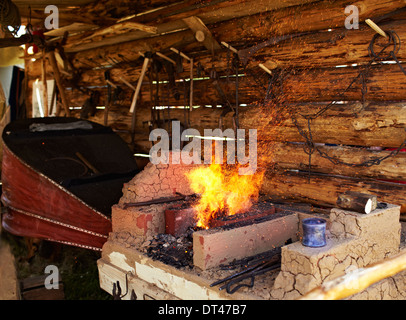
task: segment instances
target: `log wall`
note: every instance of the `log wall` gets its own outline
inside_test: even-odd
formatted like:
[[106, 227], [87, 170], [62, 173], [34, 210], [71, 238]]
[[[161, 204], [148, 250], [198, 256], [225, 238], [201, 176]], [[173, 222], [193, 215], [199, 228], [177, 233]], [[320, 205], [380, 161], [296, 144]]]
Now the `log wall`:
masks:
[[[339, 193], [349, 190], [376, 194], [379, 200], [401, 205], [406, 213], [406, 153], [392, 154], [406, 139], [406, 76], [396, 63], [373, 63], [363, 82], [358, 78], [348, 90], [348, 87], [370, 61], [368, 47], [375, 33], [363, 20], [371, 18], [387, 31], [395, 31], [402, 44], [396, 54], [399, 61], [406, 60], [406, 18], [404, 1], [365, 0], [351, 3], [359, 8], [359, 29], [347, 30], [344, 26], [346, 1], [293, 1], [288, 4], [279, 3], [273, 7], [268, 7], [263, 3], [262, 11], [243, 14], [231, 5], [219, 5], [222, 11], [230, 13], [219, 20], [206, 8], [199, 13], [218, 43], [224, 41], [241, 50], [266, 40], [271, 36], [304, 32], [310, 33], [259, 50], [249, 59], [247, 66], [239, 65], [238, 94], [240, 129], [258, 129], [260, 168], [267, 171], [262, 191], [274, 199], [309, 202], [317, 205], [334, 206]], [[148, 139], [151, 120], [151, 108], [156, 105], [164, 108], [158, 112], [161, 120], [180, 120], [186, 127], [185, 116], [190, 117], [190, 127], [202, 130], [218, 128], [221, 120], [224, 129], [233, 127], [232, 112], [221, 117], [227, 103], [236, 105], [236, 80], [232, 54], [224, 47], [213, 55], [195, 39], [193, 32], [178, 21], [188, 16], [187, 11], [181, 11], [185, 4], [176, 15], [161, 15], [157, 27], [170, 33], [146, 37], [145, 33], [137, 32], [101, 39], [87, 39], [76, 36], [69, 38], [65, 49], [81, 77], [75, 78], [65, 77], [66, 93], [74, 114], [79, 117], [80, 109], [91, 91], [99, 91], [101, 98], [98, 105], [105, 106], [107, 90], [104, 72], [109, 69], [112, 81], [122, 89], [109, 112], [108, 123], [130, 143], [131, 115], [129, 111], [134, 91], [120, 81], [122, 77], [136, 87], [143, 61], [139, 51], [162, 52], [174, 59], [178, 57], [167, 49], [174, 47], [194, 58], [194, 72], [193, 111], [185, 113], [184, 107], [189, 105], [190, 64], [183, 59], [183, 70], [175, 74], [176, 86], [180, 96], [177, 100], [170, 92], [167, 73], [164, 68], [159, 72], [159, 85], [150, 68], [142, 85], [136, 112], [135, 152], [148, 152], [151, 145]], [[317, 152], [313, 153], [309, 167], [309, 156], [303, 148], [305, 142], [293, 120], [307, 133], [308, 123], [304, 115], [314, 115], [332, 101], [337, 102], [311, 123], [312, 138], [322, 153], [331, 156], [331, 161]], [[41, 59], [28, 63], [29, 84], [41, 77]], [[149, 23], [158, 17], [156, 12], [138, 17], [138, 22]], [[227, 99], [221, 96], [211, 75], [213, 68], [217, 72], [219, 84]], [[365, 166], [356, 165], [372, 159], [384, 159], [379, 165]], [[103, 123], [103, 110], [97, 110], [92, 120]], [[387, 40], [381, 37], [376, 40], [375, 50], [379, 51]], [[260, 62], [272, 70], [272, 77], [258, 67]], [[268, 86], [273, 99], [265, 100]], [[47, 65], [48, 77], [52, 77], [51, 69]], [[161, 64], [163, 59], [155, 57]], [[362, 95], [363, 85], [366, 89]]]

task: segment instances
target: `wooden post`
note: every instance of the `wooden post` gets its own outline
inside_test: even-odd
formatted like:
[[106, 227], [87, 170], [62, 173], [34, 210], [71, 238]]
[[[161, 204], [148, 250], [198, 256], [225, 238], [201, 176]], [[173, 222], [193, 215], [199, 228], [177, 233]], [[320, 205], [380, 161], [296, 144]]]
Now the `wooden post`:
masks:
[[343, 193], [339, 195], [337, 201], [337, 205], [341, 208], [346, 209], [360, 213], [365, 213], [367, 214], [376, 209], [377, 205], [377, 196], [358, 192], [346, 191], [348, 192]]
[[62, 82], [62, 81], [59, 70], [56, 60], [55, 56], [54, 51], [51, 51], [46, 54], [53, 70], [54, 77], [60, 93], [61, 95], [62, 102], [65, 112], [66, 116], [70, 116], [69, 105]]

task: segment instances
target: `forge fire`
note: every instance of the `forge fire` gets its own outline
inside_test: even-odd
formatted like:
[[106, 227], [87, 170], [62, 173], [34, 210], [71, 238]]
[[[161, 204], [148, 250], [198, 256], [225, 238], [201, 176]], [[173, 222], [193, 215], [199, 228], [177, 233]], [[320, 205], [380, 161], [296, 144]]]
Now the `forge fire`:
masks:
[[197, 226], [204, 228], [209, 228], [211, 220], [221, 216], [233, 215], [239, 213], [246, 212], [258, 198], [261, 184], [263, 177], [263, 173], [256, 173], [252, 175], [238, 175], [238, 167], [231, 168], [214, 163], [208, 166], [197, 168], [188, 173], [187, 176], [191, 189], [196, 193], [201, 195], [197, 204], [193, 206], [196, 212]]

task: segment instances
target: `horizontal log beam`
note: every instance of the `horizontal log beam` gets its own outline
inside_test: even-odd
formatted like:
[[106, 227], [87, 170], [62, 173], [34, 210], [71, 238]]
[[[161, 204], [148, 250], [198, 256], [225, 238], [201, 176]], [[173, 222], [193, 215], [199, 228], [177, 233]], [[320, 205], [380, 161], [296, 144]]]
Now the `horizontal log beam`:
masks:
[[[176, 11], [162, 20], [166, 22], [157, 25], [157, 34], [163, 34], [170, 33], [175, 31], [184, 30], [185, 26], [183, 19], [196, 15], [206, 24], [211, 24], [229, 20], [268, 11], [295, 5], [303, 4], [303, 2], [308, 3], [315, 2], [315, 0], [292, 0], [288, 1], [262, 0], [234, 0], [230, 1], [221, 1], [215, 4], [208, 6], [203, 4], [198, 9], [195, 5], [190, 7], [191, 10], [181, 13], [176, 14]], [[147, 38], [144, 32], [131, 32], [124, 35], [90, 42], [80, 43], [80, 41], [73, 43], [67, 45], [66, 52], [77, 52], [99, 48], [105, 46], [118, 44], [136, 40], [144, 40]], [[149, 18], [145, 17], [143, 20], [144, 22]], [[157, 42], [163, 42], [160, 38]], [[181, 32], [175, 32], [180, 35]], [[193, 43], [189, 41], [187, 44]]]
[[[361, 103], [338, 104], [334, 105], [322, 115], [311, 121], [312, 138], [314, 143], [322, 143], [364, 146], [397, 147], [406, 139], [406, 109], [403, 103], [397, 103], [369, 102], [363, 110]], [[306, 133], [308, 122], [302, 115], [313, 115], [327, 104], [304, 103], [300, 104], [282, 104], [278, 106], [269, 105], [253, 108], [246, 108], [240, 112], [240, 128], [258, 128], [258, 139], [283, 142], [305, 142], [292, 120], [292, 116], [296, 116], [299, 127]]]
[[406, 213], [406, 184], [393, 183], [374, 180], [369, 180], [341, 177], [337, 177], [326, 175], [321, 175], [311, 174], [309, 179], [308, 173], [293, 173], [281, 175], [265, 175], [261, 191], [272, 199], [277, 200], [284, 200], [297, 201], [315, 204], [321, 206], [336, 207], [336, 202], [338, 195], [348, 190], [375, 195], [378, 202], [385, 202], [401, 206], [401, 213]]
[[[276, 83], [272, 88], [272, 93], [290, 102], [303, 101], [318, 101], [341, 100], [349, 101], [362, 100], [361, 81], [356, 81], [349, 90], [345, 91], [356, 76], [362, 71], [364, 67], [346, 67], [344, 68], [320, 68], [309, 70], [303, 70], [285, 74], [281, 79], [282, 85]], [[389, 100], [406, 100], [406, 93], [404, 89], [406, 85], [406, 77], [397, 65], [376, 65], [371, 68], [366, 78], [367, 91], [365, 95], [366, 100], [382, 101]], [[244, 77], [239, 77], [239, 103], [251, 104], [257, 101], [263, 101], [270, 77], [258, 67], [247, 71]], [[199, 105], [204, 105], [216, 103], [221, 99], [211, 79], [194, 80], [194, 104]], [[121, 83], [121, 77], [135, 86], [140, 75], [139, 68], [114, 68], [110, 70], [111, 81], [121, 86], [128, 96], [132, 96], [132, 91]], [[106, 86], [104, 75], [104, 69], [96, 69], [94, 70], [85, 70], [81, 75], [81, 81], [74, 83], [81, 87]], [[231, 102], [235, 103], [235, 77], [223, 77], [219, 82]], [[162, 104], [183, 105], [185, 101], [182, 96], [180, 100], [175, 100], [172, 95], [168, 101], [167, 85], [161, 83], [158, 97]], [[27, 63], [27, 70], [30, 79], [34, 80], [41, 77], [41, 60]], [[149, 83], [147, 79], [141, 88], [141, 99], [146, 102], [151, 100]], [[190, 66], [186, 66], [184, 73], [174, 75], [176, 80], [189, 79]], [[167, 81], [168, 75], [162, 71], [159, 76], [160, 81]], [[176, 82], [179, 92], [183, 95], [184, 88], [182, 82]], [[220, 74], [226, 75], [226, 70], [219, 70]], [[107, 88], [100, 88], [105, 95]], [[156, 92], [156, 85], [153, 85], [153, 92]], [[189, 82], [185, 81], [188, 90]], [[53, 75], [49, 73], [47, 79]], [[81, 99], [77, 95], [74, 99]]]
[[[219, 127], [219, 121], [221, 114], [224, 110], [223, 108], [218, 108], [200, 107], [190, 112], [190, 118], [191, 128], [197, 129], [202, 136], [204, 133], [204, 129], [214, 129]], [[128, 112], [124, 112], [113, 107], [109, 111], [109, 125], [116, 129], [127, 130], [131, 127], [131, 116]], [[144, 134], [146, 139], [148, 139], [149, 133], [149, 123], [152, 122], [150, 109], [144, 106], [136, 109], [136, 129], [139, 134]], [[168, 114], [168, 110], [160, 110], [161, 127], [167, 129], [168, 127], [166, 122], [169, 118], [175, 121], [180, 121], [184, 125], [185, 109], [170, 109]], [[98, 110], [94, 116], [88, 119], [103, 124], [103, 110]], [[223, 119], [224, 128], [232, 128], [232, 114], [228, 113]], [[75, 113], [79, 113], [78, 109]]]
[[[403, 103], [389, 102], [368, 102], [366, 106], [362, 111], [362, 104], [358, 102], [334, 105], [321, 116], [311, 122], [312, 135], [314, 143], [323, 143], [363, 146], [393, 147], [397, 148], [406, 138], [405, 128], [406, 124], [406, 109]], [[305, 142], [303, 137], [299, 133], [297, 128], [292, 121], [292, 115], [296, 115], [299, 127], [303, 130], [307, 131], [307, 120], [300, 115], [313, 115], [329, 103], [314, 103], [286, 104], [282, 102], [279, 106], [269, 104], [245, 107], [240, 107], [240, 128], [251, 129], [256, 128], [258, 132], [258, 139], [267, 141], [292, 142]], [[83, 94], [78, 95], [77, 91], [67, 93], [68, 100], [76, 95], [76, 99], [71, 100], [73, 105], [81, 106], [86, 98]], [[143, 95], [141, 102], [150, 108], [149, 95]], [[220, 113], [211, 115], [218, 122], [222, 108], [209, 109]], [[191, 114], [198, 116], [201, 108], [192, 110]], [[183, 104], [183, 97], [181, 97], [179, 105]], [[122, 110], [124, 118], [127, 110]], [[147, 111], [146, 116], [150, 117], [150, 111]], [[127, 90], [129, 98], [132, 92]], [[231, 112], [226, 117], [231, 117]], [[206, 94], [202, 90], [201, 95]], [[132, 101], [127, 98], [126, 102]], [[214, 103], [219, 102], [214, 99]]]
[[[379, 165], [375, 165], [368, 167], [364, 166], [354, 167], [341, 164], [335, 164], [331, 161], [321, 156], [319, 152], [315, 151], [312, 155], [310, 171], [314, 172], [355, 177], [367, 177], [381, 179], [406, 181], [406, 152], [401, 152], [394, 157], [390, 157], [382, 161]], [[275, 142], [271, 144], [268, 148], [261, 149], [265, 159], [269, 160], [270, 162], [279, 173], [288, 170], [301, 170], [305, 171], [309, 170], [309, 156], [304, 150], [304, 144], [280, 143]], [[319, 150], [336, 160], [347, 163], [360, 164], [375, 158], [382, 158], [390, 155], [392, 151], [388, 150], [377, 150], [344, 146], [316, 146]]]
[[[258, 51], [253, 59], [257, 62], [267, 62], [267, 67], [272, 68], [292, 66], [296, 67], [305, 68], [325, 67], [352, 64], [356, 63], [361, 64], [368, 63], [371, 59], [368, 53], [368, 47], [375, 33], [368, 25], [360, 25], [358, 30], [354, 29], [348, 30], [344, 28], [310, 34], [287, 41], [282, 43], [277, 46], [270, 46]], [[386, 30], [394, 30], [402, 40], [406, 35], [406, 26], [403, 20], [382, 23], [381, 27]], [[406, 49], [400, 49], [396, 55], [400, 61], [406, 57]], [[383, 41], [388, 41], [381, 39], [377, 39], [375, 50], [380, 51], [378, 44], [382, 45]], [[387, 49], [383, 56], [388, 56], [391, 49]]]
[[[289, 74], [283, 79], [283, 93], [285, 101], [316, 101], [343, 100], [347, 101], [362, 100], [362, 84], [359, 78], [345, 93], [345, 91], [351, 83], [365, 68], [361, 66], [355, 67], [347, 66], [349, 67], [331, 68], [320, 68], [308, 70], [303, 70]], [[370, 68], [370, 72], [366, 76], [366, 83], [367, 91], [365, 94], [365, 100], [383, 101], [388, 100], [392, 101], [399, 100], [406, 100], [406, 94], [404, 89], [406, 86], [406, 77], [400, 69], [398, 65], [375, 65]]]
[[[306, 5], [294, 6], [287, 8], [259, 13], [254, 15], [226, 21], [208, 26], [218, 42], [224, 41], [236, 47], [246, 46], [251, 42], [265, 40], [271, 35], [286, 34], [307, 31], [326, 30], [330, 28], [344, 28], [344, 22], [345, 18], [344, 9], [348, 3], [344, 1], [319, 1], [316, 6], [311, 3]], [[117, 38], [109, 39], [115, 43], [106, 42], [102, 48], [89, 48], [85, 51], [76, 53], [74, 60], [76, 67], [85, 67], [93, 61], [99, 64], [104, 64], [108, 56], [120, 60], [115, 50], [120, 52], [129, 61], [134, 61], [139, 57], [137, 52], [145, 48], [145, 44], [152, 49], [157, 51], [168, 50], [172, 46], [195, 58], [195, 61], [199, 61], [198, 57], [205, 54], [206, 50], [197, 54], [194, 36], [190, 30], [167, 34], [154, 38], [145, 38], [145, 32], [135, 39], [126, 34], [124, 39]], [[404, 6], [403, 1], [388, 1], [368, 0], [354, 3], [360, 10], [359, 22], [367, 18], [373, 18], [381, 16]], [[331, 31], [327, 36], [327, 42], [318, 45], [329, 47], [328, 43], [338, 35]], [[76, 52], [82, 48], [74, 44], [71, 49], [67, 48], [66, 52]], [[351, 56], [355, 56], [354, 51], [357, 47], [352, 45], [348, 47]], [[363, 40], [372, 38], [373, 33], [369, 28], [367, 38]], [[287, 65], [291, 66], [295, 62], [290, 60]], [[354, 40], [351, 32], [350, 41]], [[275, 9], [271, 5], [268, 10]], [[300, 50], [295, 50], [296, 53], [303, 49], [301, 46]], [[118, 45], [118, 41], [125, 41]], [[358, 33], [358, 31], [351, 30], [353, 32]], [[177, 43], [173, 38], [178, 39]]]

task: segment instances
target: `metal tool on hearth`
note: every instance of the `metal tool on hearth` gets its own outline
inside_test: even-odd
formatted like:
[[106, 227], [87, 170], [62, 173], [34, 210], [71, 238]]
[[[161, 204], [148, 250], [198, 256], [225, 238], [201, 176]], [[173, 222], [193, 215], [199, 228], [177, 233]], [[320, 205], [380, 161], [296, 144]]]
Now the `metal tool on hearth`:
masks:
[[[221, 286], [218, 290], [224, 290], [225, 288], [227, 293], [232, 294], [239, 290], [240, 288], [245, 287], [252, 288], [255, 283], [255, 277], [270, 271], [278, 269], [281, 265], [280, 260], [280, 254], [275, 254], [272, 258], [267, 260], [263, 260], [253, 266], [249, 267], [242, 271], [225, 278], [217, 281], [211, 284], [210, 287], [216, 286], [225, 282], [227, 283]], [[242, 281], [247, 279], [251, 279], [249, 283], [241, 283]]]

